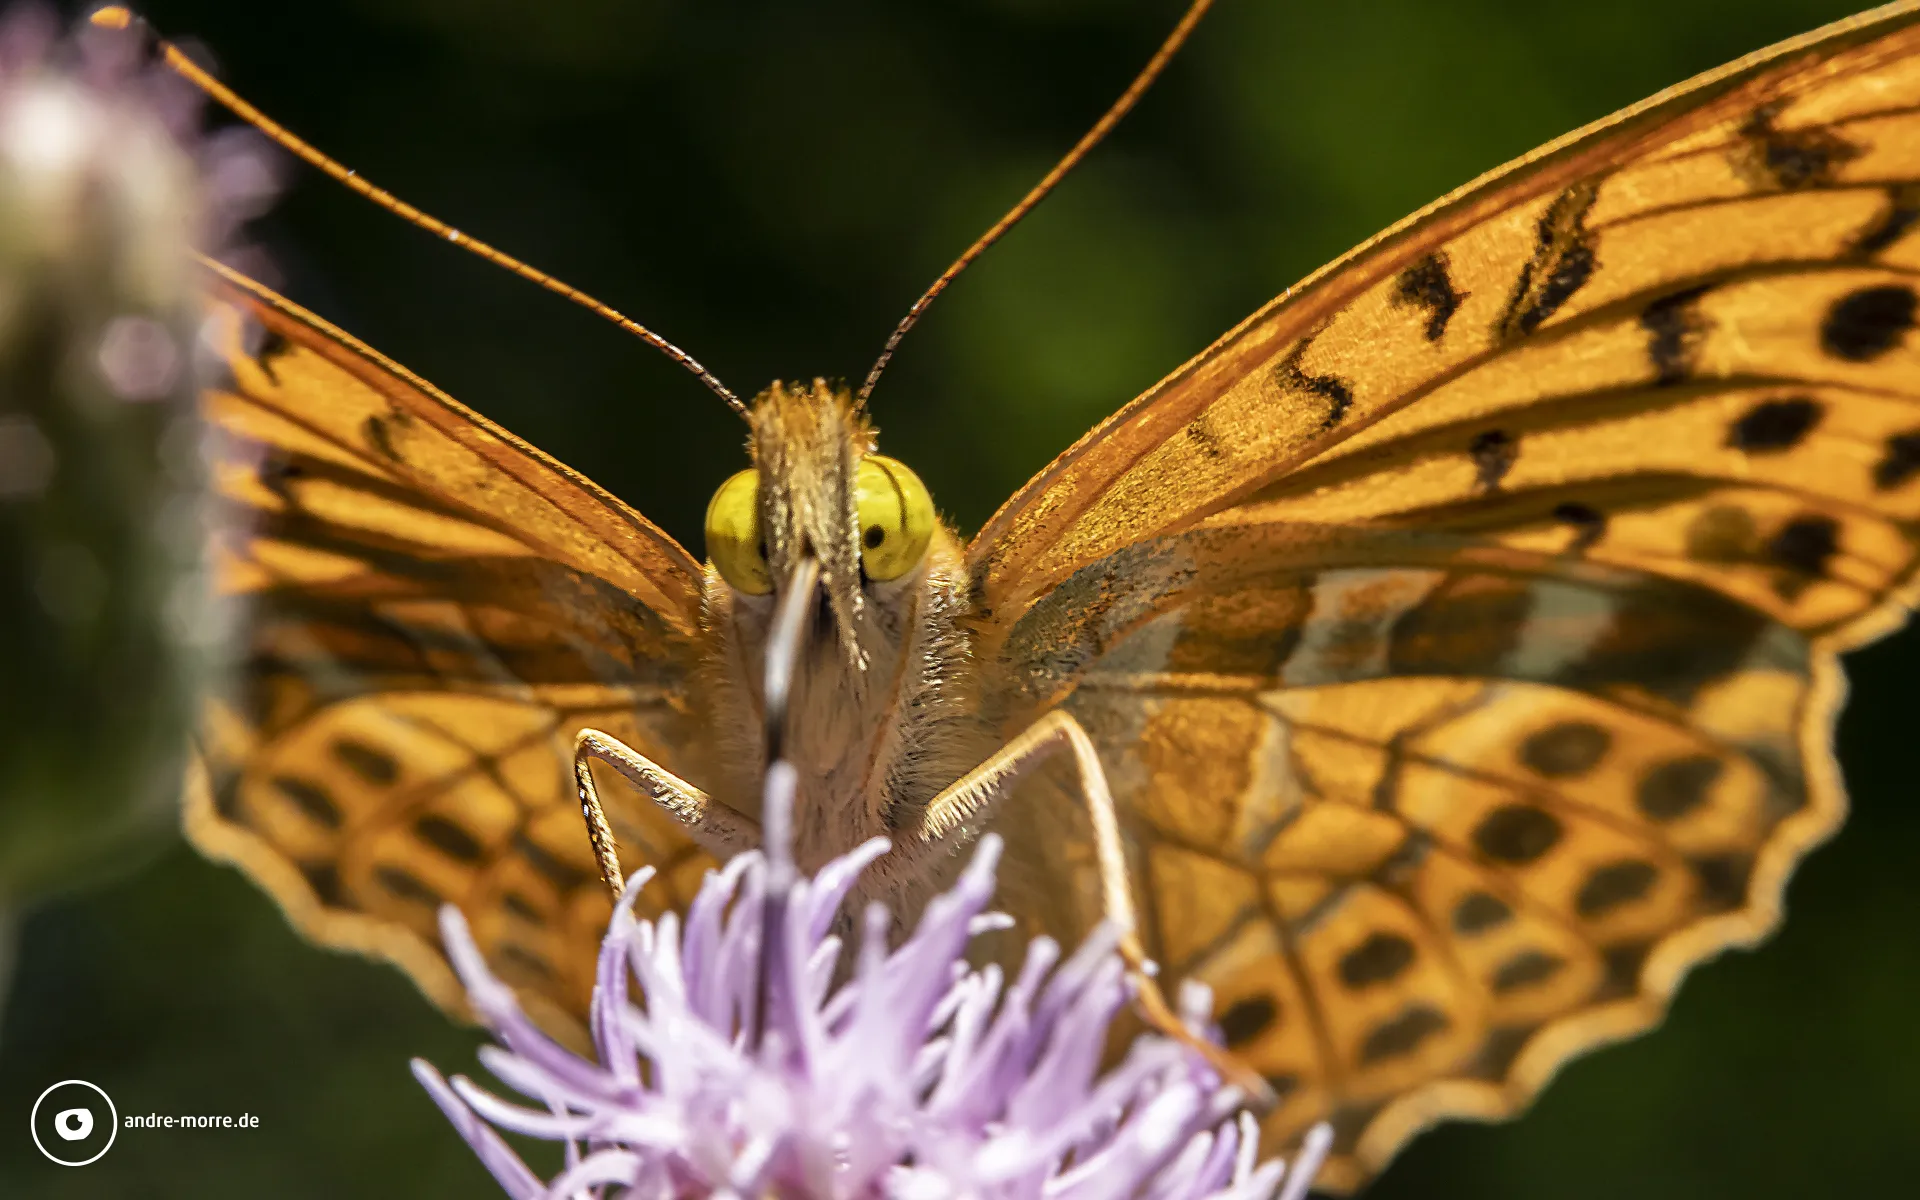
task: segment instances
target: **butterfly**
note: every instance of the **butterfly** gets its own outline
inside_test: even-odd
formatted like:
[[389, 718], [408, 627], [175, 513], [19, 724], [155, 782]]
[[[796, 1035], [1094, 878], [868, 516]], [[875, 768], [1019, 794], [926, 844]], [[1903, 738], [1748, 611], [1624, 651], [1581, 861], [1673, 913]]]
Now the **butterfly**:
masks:
[[[1356, 1187], [1432, 1121], [1514, 1113], [1574, 1054], [1651, 1027], [1691, 965], [1775, 927], [1788, 874], [1845, 814], [1831, 731], [1845, 685], [1836, 655], [1898, 628], [1913, 598], [1920, 471], [1915, 347], [1920, 257], [1920, 10], [1897, 3], [1748, 57], [1548, 145], [1414, 214], [1285, 293], [1065, 451], [965, 542], [944, 526], [908, 465], [881, 456], [862, 406], [833, 386], [777, 385], [755, 403], [752, 466], [715, 492], [705, 565], [620, 501], [313, 314], [229, 271], [215, 277], [216, 340], [230, 377], [204, 403], [226, 443], [215, 481], [235, 517], [215, 549], [223, 587], [252, 613], [239, 685], [208, 705], [185, 827], [199, 849], [248, 871], [313, 940], [392, 958], [443, 1006], [460, 1006], [432, 926], [439, 903], [460, 904], [494, 967], [557, 1029], [581, 1012], [607, 904], [575, 804], [574, 751], [584, 729], [608, 739], [590, 768], [625, 856], [661, 869], [646, 904], [679, 907], [717, 856], [751, 841], [754, 697], [724, 654], [755, 655], [770, 597], [810, 546], [828, 583], [810, 654], [888, 719], [801, 730], [850, 793], [889, 801], [861, 818], [911, 830], [933, 796], [1043, 723], [1084, 731], [1110, 792], [1139, 938], [1166, 978], [1210, 984], [1226, 1046], [1276, 1093], [1263, 1129], [1276, 1150], [1324, 1118], [1338, 1138], [1323, 1184]], [[1033, 931], [1073, 940], [1112, 909], [1076, 771], [1040, 770], [975, 822], [1007, 837], [1000, 904]], [[903, 746], [908, 717], [932, 707], [954, 720]], [[630, 787], [609, 761], [684, 802], [675, 814]], [[816, 853], [861, 832], [819, 825]], [[907, 676], [947, 689], [902, 693]]]

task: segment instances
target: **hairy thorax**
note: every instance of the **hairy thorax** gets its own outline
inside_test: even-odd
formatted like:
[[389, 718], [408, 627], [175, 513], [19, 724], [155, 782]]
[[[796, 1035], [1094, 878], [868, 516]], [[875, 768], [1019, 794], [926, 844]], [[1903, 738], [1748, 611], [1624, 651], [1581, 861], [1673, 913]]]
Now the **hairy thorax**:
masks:
[[[859, 657], [851, 654], [826, 603], [816, 605], [801, 652], [786, 735], [786, 756], [798, 772], [793, 851], [800, 867], [809, 872], [876, 835], [895, 839], [914, 830], [930, 799], [990, 754], [993, 738], [980, 714], [967, 632], [964, 558], [957, 539], [942, 528], [921, 571], [889, 584], [866, 583], [855, 634]], [[706, 696], [713, 698], [704, 716], [713, 798], [758, 819], [764, 767], [762, 681], [773, 598], [740, 595], [710, 573], [704, 601]], [[868, 873], [860, 891], [901, 911], [917, 911], [921, 899], [951, 874], [944, 869], [923, 878], [903, 877], [884, 862]]]

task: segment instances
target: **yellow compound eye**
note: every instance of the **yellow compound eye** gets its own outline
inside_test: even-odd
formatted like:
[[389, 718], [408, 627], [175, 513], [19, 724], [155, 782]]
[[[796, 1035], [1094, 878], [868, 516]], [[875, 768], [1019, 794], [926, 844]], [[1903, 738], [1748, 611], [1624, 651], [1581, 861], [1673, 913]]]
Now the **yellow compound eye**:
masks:
[[925, 557], [936, 520], [930, 494], [916, 475], [898, 460], [871, 454], [862, 460], [856, 472], [856, 501], [862, 560], [868, 578], [882, 582], [897, 579], [914, 569]]
[[758, 506], [758, 471], [750, 468], [734, 474], [715, 491], [706, 513], [705, 532], [708, 555], [724, 580], [736, 590], [749, 595], [762, 596], [772, 593], [773, 583], [761, 533]]

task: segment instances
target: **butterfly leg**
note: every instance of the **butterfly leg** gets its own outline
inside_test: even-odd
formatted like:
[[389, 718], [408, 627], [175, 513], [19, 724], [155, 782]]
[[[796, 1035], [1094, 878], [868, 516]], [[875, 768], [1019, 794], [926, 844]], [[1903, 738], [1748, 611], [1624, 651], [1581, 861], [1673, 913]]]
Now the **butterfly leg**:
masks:
[[603, 877], [617, 899], [624, 880], [617, 854], [614, 835], [599, 799], [590, 767], [594, 759], [609, 765], [682, 826], [703, 848], [723, 859], [760, 844], [760, 832], [755, 821], [710, 798], [706, 793], [656, 764], [611, 735], [587, 727], [576, 735], [572, 767], [592, 846]]
[[1063, 750], [1071, 755], [1091, 826], [1105, 915], [1124, 930], [1118, 948], [1134, 983], [1136, 1000], [1146, 1021], [1158, 1031], [1191, 1047], [1260, 1108], [1269, 1107], [1276, 1099], [1264, 1080], [1221, 1048], [1189, 1031], [1159, 987], [1139, 938], [1132, 896], [1132, 885], [1111, 793], [1095, 748], [1086, 731], [1071, 714], [1056, 709], [1046, 714], [989, 758], [939, 793], [929, 804], [919, 828], [902, 840], [908, 861], [926, 861], [970, 837], [995, 806], [1008, 796], [1021, 775]]

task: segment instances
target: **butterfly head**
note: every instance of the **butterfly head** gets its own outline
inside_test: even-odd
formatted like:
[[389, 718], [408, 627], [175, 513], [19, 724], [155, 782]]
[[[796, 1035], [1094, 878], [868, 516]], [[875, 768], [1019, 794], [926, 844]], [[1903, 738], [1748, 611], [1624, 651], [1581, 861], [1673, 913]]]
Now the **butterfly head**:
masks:
[[776, 384], [758, 396], [751, 412], [749, 450], [755, 465], [726, 480], [710, 502], [706, 524], [707, 549], [716, 572], [734, 594], [771, 609], [770, 600], [783, 594], [807, 557], [819, 563], [819, 632], [831, 631], [848, 666], [859, 670], [895, 636], [914, 584], [920, 577], [940, 524], [925, 486], [903, 463], [874, 453], [876, 435], [863, 410], [847, 390], [816, 379], [811, 385]]
[[794, 855], [812, 867], [887, 829], [889, 817], [902, 803], [923, 802], [930, 788], [908, 785], [924, 774], [944, 785], [965, 766], [948, 770], [941, 753], [973, 754], [954, 730], [965, 720], [967, 641], [958, 624], [967, 608], [968, 579], [962, 542], [938, 519], [925, 486], [905, 465], [874, 453], [874, 430], [846, 389], [819, 383], [775, 386], [759, 396], [751, 412], [751, 468], [726, 480], [709, 505], [706, 526], [708, 556], [702, 623], [713, 703], [715, 742], [732, 748], [718, 766], [718, 792], [752, 806], [762, 767], [777, 752], [799, 770]]

